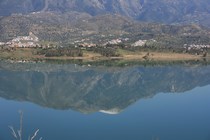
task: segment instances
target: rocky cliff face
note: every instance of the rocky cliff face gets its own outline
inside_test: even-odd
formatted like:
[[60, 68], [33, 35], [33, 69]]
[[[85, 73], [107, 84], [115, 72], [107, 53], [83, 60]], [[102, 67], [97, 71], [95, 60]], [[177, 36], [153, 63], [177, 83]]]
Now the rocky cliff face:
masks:
[[47, 11], [66, 12], [73, 11], [84, 12], [92, 15], [96, 15], [108, 13], [115, 14], [119, 14], [133, 18], [142, 21], [156, 22], [167, 23], [197, 23], [205, 25], [210, 25], [210, 10], [210, 4], [209, 0], [203, 0], [199, 1], [195, 0], [162, 0], [35, 0], [22, 0], [18, 1], [10, 0], [2, 0], [0, 3], [0, 15], [8, 15], [12, 13], [29, 13], [35, 11]]
[[141, 11], [142, 5], [144, 1], [140, 0], [131, 0], [133, 1], [127, 0], [68, 0], [70, 1], [64, 0], [48, 0], [48, 4], [45, 8], [45, 10], [50, 10], [55, 11], [53, 10], [60, 11], [73, 11], [71, 10], [77, 11], [86, 12], [92, 15], [96, 15], [106, 13], [111, 13], [116, 14], [114, 13], [125, 15], [130, 17], [134, 17], [138, 16]]

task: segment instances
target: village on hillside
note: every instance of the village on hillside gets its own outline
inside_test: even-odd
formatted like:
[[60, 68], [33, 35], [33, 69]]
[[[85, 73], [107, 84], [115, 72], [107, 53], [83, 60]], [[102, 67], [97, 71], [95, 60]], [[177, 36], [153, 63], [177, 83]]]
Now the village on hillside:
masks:
[[[102, 44], [97, 44], [93, 43], [87, 39], [83, 39], [75, 41], [72, 43], [74, 48], [79, 48], [83, 49], [90, 48], [96, 48], [99, 46], [105, 47], [109, 46], [113, 47], [117, 46], [121, 44], [125, 45], [126, 43], [126, 48], [133, 47], [140, 47], [144, 46], [148, 47], [148, 42], [152, 42], [154, 43], [158, 42], [154, 39], [146, 40], [139, 40], [135, 41], [132, 43], [129, 38], [115, 38], [117, 39], [112, 39], [107, 41]], [[44, 45], [39, 42], [41, 42], [38, 37], [31, 32], [29, 32], [28, 36], [18, 36], [7, 42], [0, 42], [0, 47], [3, 48], [7, 48], [11, 49], [16, 48], [55, 48], [53, 47], [63, 48], [63, 46], [62, 45], [58, 46], [52, 45], [50, 43], [46, 45], [46, 44]], [[195, 51], [201, 51], [205, 50], [210, 49], [210, 45], [200, 44], [184, 44], [183, 47], [184, 50], [186, 50], [186, 52]], [[129, 44], [126, 42], [130, 41], [130, 43]]]
[[41, 47], [38, 42], [39, 42], [39, 38], [36, 36], [31, 32], [30, 31], [28, 36], [19, 36], [15, 38], [10, 41], [6, 42], [0, 42], [0, 46], [7, 46], [13, 48], [22, 48], [37, 47]]

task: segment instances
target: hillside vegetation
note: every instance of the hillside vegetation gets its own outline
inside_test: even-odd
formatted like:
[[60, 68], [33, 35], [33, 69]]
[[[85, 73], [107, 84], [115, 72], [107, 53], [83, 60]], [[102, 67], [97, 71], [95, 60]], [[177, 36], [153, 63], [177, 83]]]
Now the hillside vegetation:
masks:
[[35, 13], [27, 15], [15, 15], [7, 17], [0, 18], [0, 41], [7, 41], [12, 39], [18, 36], [28, 35], [29, 32], [33, 32], [37, 36], [39, 37], [40, 41], [56, 42], [62, 44], [70, 44], [76, 41], [80, 41], [85, 39], [88, 42], [93, 42], [98, 44], [102, 44], [109, 40], [119, 38], [128, 38], [130, 39], [127, 43], [131, 42], [132, 43], [140, 39], [154, 39], [158, 41], [160, 46], [179, 47], [183, 47], [184, 44], [210, 44], [210, 33], [209, 29], [196, 25], [186, 25], [182, 26], [174, 25], [168, 25], [148, 23], [137, 22], [130, 19], [126, 17], [118, 15], [108, 15], [92, 16], [88, 14], [84, 13], [74, 12], [63, 14], [47, 12], [43, 12], [39, 13]]
[[65, 13], [74, 11], [86, 13], [94, 16], [104, 14], [118, 14], [142, 21], [151, 22], [155, 22], [171, 24], [178, 23], [187, 24], [191, 23], [202, 24], [200, 25], [210, 26], [210, 4], [209, 0], [199, 0], [201, 1], [195, 0], [160, 0], [17, 0], [1, 0], [0, 5], [0, 16], [9, 15], [13, 13], [21, 13], [25, 14], [33, 12], [44, 11], [60, 12]]

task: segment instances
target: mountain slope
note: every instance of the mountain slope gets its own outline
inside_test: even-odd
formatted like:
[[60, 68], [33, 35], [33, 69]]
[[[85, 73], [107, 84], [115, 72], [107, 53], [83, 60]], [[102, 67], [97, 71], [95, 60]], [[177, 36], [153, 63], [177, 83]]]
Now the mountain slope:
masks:
[[39, 11], [43, 9], [45, 5], [45, 1], [43, 0], [1, 0], [0, 3], [0, 16], [7, 16], [14, 13], [21, 13], [26, 14], [32, 12]]
[[199, 1], [195, 0], [162, 0], [35, 0], [37, 1], [31, 0], [22, 0], [18, 1], [10, 0], [1, 0], [0, 5], [0, 16], [4, 15], [8, 15], [12, 13], [29, 13], [35, 11], [51, 11], [62, 12], [62, 13], [71, 11], [84, 12], [94, 16], [102, 14], [118, 14], [142, 21], [152, 22], [169, 23], [195, 23], [204, 25], [209, 26], [210, 24], [210, 4], [209, 0], [203, 0]]
[[61, 42], [65, 44], [69, 44], [73, 43], [77, 41], [85, 40], [91, 43], [103, 44], [108, 41], [113, 39], [120, 38], [130, 38], [130, 44], [140, 39], [146, 40], [153, 39], [161, 43], [168, 43], [161, 46], [177, 46], [181, 47], [185, 44], [206, 44], [206, 45], [210, 43], [210, 32], [208, 29], [195, 25], [187, 25], [183, 26], [167, 25], [149, 23], [138, 22], [134, 21], [129, 18], [123, 16], [117, 15], [112, 15], [108, 14], [104, 15], [92, 16], [86, 13], [76, 12], [61, 13], [43, 12], [38, 13], [33, 13], [25, 15], [15, 15], [7, 17], [0, 18], [0, 41], [8, 41], [19, 36], [26, 36], [29, 32], [33, 32], [37, 37], [38, 35], [40, 41], [57, 42]]

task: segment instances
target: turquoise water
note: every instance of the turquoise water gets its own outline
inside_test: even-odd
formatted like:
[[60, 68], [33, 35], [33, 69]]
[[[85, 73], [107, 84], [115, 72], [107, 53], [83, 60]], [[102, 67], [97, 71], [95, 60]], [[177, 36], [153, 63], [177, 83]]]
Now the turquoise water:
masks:
[[41, 137], [45, 140], [129, 140], [210, 140], [210, 66], [194, 65], [152, 66], [154, 67], [134, 66], [118, 68], [114, 67], [95, 67], [72, 65], [73, 64], [65, 65], [51, 64], [47, 65], [42, 63], [38, 64], [15, 64], [1, 63], [0, 76], [0, 140], [12, 140], [13, 138], [8, 127], [11, 125], [18, 129], [20, 115], [17, 111], [22, 110], [24, 114], [23, 119], [23, 135], [25, 140], [30, 136], [38, 129], [40, 130], [38, 134], [37, 139]]

